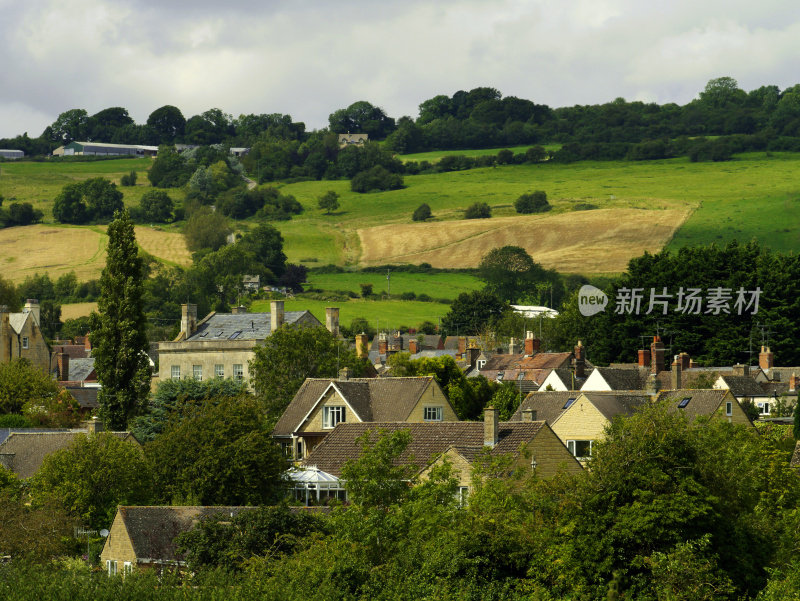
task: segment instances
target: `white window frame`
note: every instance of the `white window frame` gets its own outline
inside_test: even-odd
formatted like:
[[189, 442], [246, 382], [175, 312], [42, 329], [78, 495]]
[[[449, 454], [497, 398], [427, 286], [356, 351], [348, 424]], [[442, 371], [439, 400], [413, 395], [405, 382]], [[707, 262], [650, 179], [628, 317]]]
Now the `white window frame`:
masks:
[[197, 381], [203, 381], [203, 372], [202, 365], [196, 364], [192, 364], [192, 378]]
[[181, 370], [180, 365], [172, 365], [171, 368], [171, 379], [176, 380], [180, 380], [181, 378]]
[[771, 405], [769, 401], [759, 401], [755, 403], [759, 410], [759, 415], [766, 416], [770, 415], [771, 409]]
[[224, 378], [224, 364], [215, 364], [214, 368], [214, 372], [215, 378]]
[[733, 404], [731, 401], [727, 401], [726, 404], [726, 416], [732, 416], [732, 410]]
[[439, 422], [443, 421], [443, 410], [442, 406], [423, 406], [423, 422]]
[[241, 381], [244, 379], [244, 375], [243, 364], [233, 364], [233, 379], [237, 381]]
[[457, 492], [457, 499], [460, 507], [466, 506], [469, 495], [469, 487], [465, 486], [459, 486]]
[[346, 423], [346, 405], [326, 406], [323, 407], [323, 429], [333, 429], [340, 423]]
[[126, 562], [123, 562], [123, 574], [130, 574], [132, 571], [132, 563], [128, 561], [124, 561]]
[[29, 339], [27, 336], [23, 336], [22, 339], [22, 349], [29, 349]]
[[[590, 457], [592, 453], [593, 440], [581, 439], [574, 439], [570, 440], [567, 440], [567, 447], [570, 452], [575, 458], [581, 460]], [[577, 455], [577, 443], [589, 443], [589, 455]]]
[[115, 560], [106, 560], [106, 564], [107, 572], [109, 576], [113, 576], [117, 574], [117, 561]]

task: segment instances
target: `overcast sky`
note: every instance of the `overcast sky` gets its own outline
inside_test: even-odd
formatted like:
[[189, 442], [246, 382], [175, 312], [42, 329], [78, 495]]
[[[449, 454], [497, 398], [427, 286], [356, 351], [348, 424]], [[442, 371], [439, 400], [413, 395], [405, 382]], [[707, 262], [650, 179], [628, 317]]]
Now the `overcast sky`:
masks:
[[37, 137], [63, 110], [85, 108], [90, 115], [110, 106], [125, 106], [137, 123], [144, 123], [153, 110], [168, 103], [179, 107], [186, 118], [215, 106], [230, 114], [285, 112], [311, 129], [325, 127], [329, 113], [362, 99], [382, 107], [391, 117], [417, 116], [419, 103], [436, 95], [485, 86], [553, 107], [607, 102], [616, 98], [685, 104], [699, 93], [710, 78], [732, 76], [745, 91], [773, 83], [782, 89], [800, 82], [800, 2], [796, 0], [659, 0], [425, 0], [298, 0], [284, 2], [253, 0], [0, 0], [0, 138], [25, 133]]

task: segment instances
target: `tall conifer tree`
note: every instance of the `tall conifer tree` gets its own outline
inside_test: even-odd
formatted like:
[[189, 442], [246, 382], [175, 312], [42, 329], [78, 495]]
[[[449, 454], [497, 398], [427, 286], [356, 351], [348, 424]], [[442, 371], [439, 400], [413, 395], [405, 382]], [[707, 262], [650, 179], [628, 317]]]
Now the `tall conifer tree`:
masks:
[[124, 430], [129, 419], [134, 416], [146, 399], [149, 388], [149, 366], [146, 352], [148, 343], [145, 328], [142, 294], [144, 272], [142, 259], [139, 255], [135, 240], [134, 227], [127, 210], [115, 213], [115, 218], [108, 227], [107, 261], [101, 277], [101, 293], [98, 303], [99, 313], [93, 313], [91, 320], [91, 339], [96, 373], [101, 386], [98, 396], [101, 416], [109, 429], [117, 431]]

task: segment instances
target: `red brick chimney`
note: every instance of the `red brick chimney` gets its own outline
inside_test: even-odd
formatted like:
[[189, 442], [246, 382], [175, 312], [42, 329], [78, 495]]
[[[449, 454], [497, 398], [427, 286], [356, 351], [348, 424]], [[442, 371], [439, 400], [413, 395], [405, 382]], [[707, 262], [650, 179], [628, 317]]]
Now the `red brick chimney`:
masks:
[[56, 357], [57, 365], [57, 377], [58, 381], [65, 381], [69, 380], [69, 354], [62, 352], [58, 353]]
[[582, 342], [579, 340], [577, 344], [574, 348], [574, 355], [575, 377], [578, 378], [585, 378], [585, 347], [582, 346]]
[[759, 355], [759, 367], [765, 371], [771, 369], [773, 365], [774, 356], [769, 347], [762, 346], [761, 351]]
[[654, 336], [651, 346], [651, 374], [657, 374], [665, 370], [665, 349], [660, 337], [661, 336]]
[[90, 339], [90, 332], [87, 332], [84, 338], [84, 347], [87, 352], [91, 351], [92, 347]]
[[383, 355], [387, 354], [388, 350], [389, 350], [388, 345], [388, 339], [386, 333], [379, 333], [378, 336], [378, 348], [379, 354]]
[[458, 338], [458, 354], [462, 356], [465, 352], [467, 347], [467, 338], [462, 336]]
[[796, 392], [797, 390], [797, 377], [795, 373], [793, 372], [789, 380], [789, 391], [792, 392]]
[[639, 349], [638, 352], [638, 367], [649, 367], [651, 359], [650, 355], [650, 351], [646, 349]]
[[524, 351], [525, 355], [529, 356], [533, 355], [540, 350], [541, 341], [533, 336], [533, 331], [526, 331], [526, 337], [524, 343]]
[[408, 345], [408, 349], [410, 354], [416, 354], [419, 352], [418, 345], [418, 341], [415, 339], [410, 339]]

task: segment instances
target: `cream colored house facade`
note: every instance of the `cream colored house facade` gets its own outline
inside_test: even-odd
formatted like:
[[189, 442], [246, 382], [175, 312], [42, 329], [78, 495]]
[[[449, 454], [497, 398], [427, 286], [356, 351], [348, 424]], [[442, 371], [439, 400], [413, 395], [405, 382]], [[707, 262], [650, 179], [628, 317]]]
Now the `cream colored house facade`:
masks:
[[[229, 314], [211, 313], [198, 323], [196, 305], [188, 304], [182, 306], [181, 332], [174, 341], [158, 343], [159, 366], [158, 381], [189, 378], [200, 380], [215, 378], [230, 378], [246, 382], [250, 381], [249, 362], [253, 359], [255, 350], [272, 332], [285, 325], [298, 326], [322, 326], [321, 322], [308, 311], [285, 312], [283, 301], [272, 301], [270, 313], [247, 313], [242, 307]], [[327, 308], [328, 322], [334, 325], [338, 334], [338, 308]]]

